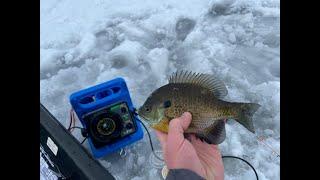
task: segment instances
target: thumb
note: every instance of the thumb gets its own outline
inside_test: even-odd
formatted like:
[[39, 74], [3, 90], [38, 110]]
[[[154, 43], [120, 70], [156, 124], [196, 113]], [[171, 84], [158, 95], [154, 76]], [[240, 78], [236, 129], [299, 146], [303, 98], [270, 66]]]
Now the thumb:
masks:
[[183, 140], [184, 138], [183, 132], [187, 129], [191, 122], [192, 117], [191, 113], [188, 112], [184, 112], [181, 117], [177, 118], [174, 119], [170, 121], [169, 126], [168, 136], [168, 140]]

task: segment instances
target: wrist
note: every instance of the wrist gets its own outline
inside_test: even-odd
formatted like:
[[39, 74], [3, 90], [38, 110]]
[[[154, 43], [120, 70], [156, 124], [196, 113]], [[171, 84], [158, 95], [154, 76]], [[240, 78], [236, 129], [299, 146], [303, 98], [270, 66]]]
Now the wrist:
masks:
[[205, 180], [204, 176], [202, 176], [195, 172], [191, 170], [187, 169], [180, 168], [178, 169], [170, 169], [167, 175], [167, 178], [165, 179], [176, 179], [193, 180]]
[[167, 164], [168, 169], [172, 170], [175, 169], [184, 169], [189, 170], [193, 172], [202, 177], [205, 177], [204, 169], [202, 167], [201, 163], [196, 160], [195, 160], [192, 158], [184, 158], [180, 159], [176, 159], [174, 162], [170, 162], [170, 160]]

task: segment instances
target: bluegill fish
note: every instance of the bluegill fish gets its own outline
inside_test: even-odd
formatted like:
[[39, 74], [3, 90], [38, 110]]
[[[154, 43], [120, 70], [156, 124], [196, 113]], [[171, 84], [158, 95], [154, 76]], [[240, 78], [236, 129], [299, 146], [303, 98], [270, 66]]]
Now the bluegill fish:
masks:
[[223, 142], [226, 136], [225, 127], [225, 119], [234, 119], [251, 132], [255, 132], [252, 120], [252, 116], [261, 105], [254, 103], [228, 102], [221, 99], [227, 95], [227, 89], [223, 82], [208, 74], [195, 73], [188, 71], [181, 71], [173, 74], [169, 79], [169, 83], [159, 88], [152, 93], [138, 110], [138, 114], [153, 128], [163, 132], [168, 132], [169, 121], [179, 116], [184, 112], [189, 111], [192, 115], [192, 121], [185, 133], [193, 133], [200, 138], [211, 144], [219, 144]]

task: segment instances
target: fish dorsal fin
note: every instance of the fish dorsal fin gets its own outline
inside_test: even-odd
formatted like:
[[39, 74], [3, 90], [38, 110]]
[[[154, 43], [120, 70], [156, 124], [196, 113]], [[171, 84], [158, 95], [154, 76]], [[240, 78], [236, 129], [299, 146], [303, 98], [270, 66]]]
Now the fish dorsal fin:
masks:
[[198, 85], [202, 87], [204, 87], [208, 89], [212, 92], [213, 92], [214, 96], [218, 98], [222, 98], [226, 96], [228, 92], [226, 87], [222, 81], [211, 75], [207, 74], [200, 73], [196, 73], [189, 71], [178, 71], [169, 77], [169, 83], [188, 83]]

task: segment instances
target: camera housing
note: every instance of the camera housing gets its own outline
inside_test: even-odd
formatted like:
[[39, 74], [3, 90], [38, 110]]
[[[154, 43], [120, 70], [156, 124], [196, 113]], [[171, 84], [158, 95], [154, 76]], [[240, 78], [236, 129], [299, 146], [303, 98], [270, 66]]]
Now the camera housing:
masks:
[[99, 148], [116, 141], [129, 135], [135, 133], [137, 128], [134, 120], [129, 110], [126, 102], [122, 102], [110, 105], [104, 108], [99, 109], [84, 115], [83, 119], [86, 124], [88, 135], [90, 136], [95, 147]]
[[134, 115], [134, 107], [131, 100], [129, 92], [124, 79], [120, 78], [117, 78], [110, 81], [73, 93], [70, 97], [70, 102], [81, 123], [88, 133], [88, 139], [90, 147], [94, 157], [99, 158], [122, 148], [143, 138], [143, 132], [140, 123], [137, 121], [138, 117]]

